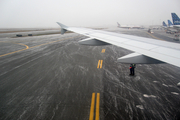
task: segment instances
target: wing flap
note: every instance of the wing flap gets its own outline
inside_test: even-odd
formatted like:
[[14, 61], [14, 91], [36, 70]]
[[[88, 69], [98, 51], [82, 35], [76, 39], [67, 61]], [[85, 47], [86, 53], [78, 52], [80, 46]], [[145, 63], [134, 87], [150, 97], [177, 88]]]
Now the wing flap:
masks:
[[136, 64], [155, 64], [164, 63], [164, 62], [151, 58], [138, 53], [131, 53], [133, 54], [129, 54], [120, 58], [119, 57], [117, 61], [121, 63]]

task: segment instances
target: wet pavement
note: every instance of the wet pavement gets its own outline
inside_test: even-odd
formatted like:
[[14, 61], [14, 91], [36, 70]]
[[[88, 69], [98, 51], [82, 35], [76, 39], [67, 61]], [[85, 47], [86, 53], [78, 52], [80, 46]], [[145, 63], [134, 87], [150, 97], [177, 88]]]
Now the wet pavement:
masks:
[[[14, 119], [25, 120], [32, 119], [37, 120], [41, 119], [52, 120], [87, 120], [91, 115], [94, 120], [96, 116], [103, 120], [151, 119], [180, 119], [180, 88], [177, 87], [177, 84], [180, 80], [180, 68], [174, 66], [169, 64], [147, 65], [140, 64], [136, 65], [135, 76], [129, 76], [129, 65], [125, 64], [117, 63], [117, 59], [132, 52], [112, 45], [106, 46], [84, 46], [77, 43], [78, 41], [87, 38], [84, 36], [73, 33], [69, 33], [64, 35], [54, 34], [56, 35], [47, 35], [16, 38], [0, 38], [0, 119], [5, 120]], [[153, 36], [161, 39], [173, 40], [165, 36], [167, 34], [160, 34], [161, 31], [150, 36], [145, 30], [135, 30], [111, 29], [110, 31], [127, 34], [152, 38]], [[94, 106], [94, 111], [89, 110]], [[95, 98], [93, 98], [93, 93], [95, 93]], [[94, 99], [94, 105], [91, 103]], [[100, 96], [98, 100], [98, 92]]]
[[0, 38], [14, 38], [18, 36], [16, 35], [22, 35], [22, 37], [26, 37], [31, 35], [32, 36], [46, 35], [49, 34], [60, 34], [60, 30], [50, 30], [46, 29], [42, 30], [43, 29], [37, 29], [33, 31], [34, 30], [12, 30], [2, 31], [0, 28]]

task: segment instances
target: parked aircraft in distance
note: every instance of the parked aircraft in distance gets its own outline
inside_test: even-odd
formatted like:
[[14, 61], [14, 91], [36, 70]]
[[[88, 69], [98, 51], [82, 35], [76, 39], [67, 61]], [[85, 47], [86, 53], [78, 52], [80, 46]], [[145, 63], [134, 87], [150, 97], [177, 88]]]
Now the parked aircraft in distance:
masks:
[[168, 21], [168, 27], [173, 27], [173, 25], [171, 21], [169, 19]]
[[[170, 34], [178, 33], [180, 30], [180, 18], [175, 14], [177, 13], [171, 13], [172, 18], [173, 22], [173, 24], [169, 19], [168, 22], [168, 26], [164, 24], [166, 23], [163, 21], [163, 28], [165, 28], [167, 29], [166, 33], [172, 33]], [[166, 26], [167, 26], [168, 27], [166, 27]]]
[[179, 32], [180, 28], [180, 18], [175, 14], [177, 13], [171, 13], [172, 18], [173, 22], [173, 28], [177, 29]]
[[134, 26], [124, 25], [120, 25], [117, 21], [118, 26], [116, 26], [120, 28], [133, 29], [145, 29], [143, 27], [139, 26]]
[[164, 25], [161, 27], [166, 28], [167, 28], [167, 24], [163, 21], [162, 25]]
[[[173, 25], [171, 21], [169, 19], [168, 22], [168, 26], [163, 24], [163, 28], [167, 29], [166, 30], [166, 34], [167, 33], [173, 34], [177, 32], [177, 30], [173, 28]], [[163, 23], [165, 23], [164, 20]]]

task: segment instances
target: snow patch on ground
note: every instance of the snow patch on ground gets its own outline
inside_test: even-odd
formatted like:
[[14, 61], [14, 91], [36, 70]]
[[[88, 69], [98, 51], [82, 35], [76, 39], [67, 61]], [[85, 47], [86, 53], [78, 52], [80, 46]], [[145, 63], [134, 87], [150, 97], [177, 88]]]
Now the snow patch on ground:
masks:
[[153, 98], [156, 98], [156, 96], [152, 95], [143, 94], [144, 97], [151, 98], [149, 97]]
[[145, 108], [141, 105], [136, 105], [136, 107], [142, 110], [143, 109]]
[[174, 92], [170, 92], [175, 95], [179, 95], [179, 93]]

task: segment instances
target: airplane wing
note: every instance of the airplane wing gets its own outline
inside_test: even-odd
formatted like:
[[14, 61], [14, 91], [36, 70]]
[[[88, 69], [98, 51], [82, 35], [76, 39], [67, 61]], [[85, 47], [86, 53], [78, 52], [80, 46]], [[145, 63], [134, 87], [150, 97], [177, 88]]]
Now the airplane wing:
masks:
[[79, 41], [80, 44], [89, 45], [115, 45], [132, 51], [135, 52], [117, 59], [118, 61], [119, 62], [123, 63], [148, 64], [163, 63], [167, 63], [180, 67], [180, 44], [169, 42], [157, 40], [149, 38], [140, 37], [129, 35], [121, 34], [110, 32], [100, 30], [96, 30], [84, 28], [73, 27], [69, 27], [57, 22], [61, 27], [61, 34], [64, 34], [67, 30], [70, 31], [84, 35], [89, 37], [89, 38]]

